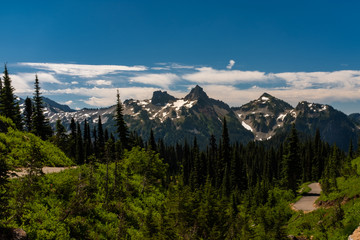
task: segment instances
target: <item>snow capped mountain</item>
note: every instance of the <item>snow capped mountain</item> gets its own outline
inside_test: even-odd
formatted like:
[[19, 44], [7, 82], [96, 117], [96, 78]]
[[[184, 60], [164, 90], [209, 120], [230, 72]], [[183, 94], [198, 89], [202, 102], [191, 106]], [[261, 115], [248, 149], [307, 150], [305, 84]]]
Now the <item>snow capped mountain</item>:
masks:
[[[166, 144], [182, 143], [186, 139], [191, 142], [195, 136], [200, 144], [206, 146], [211, 135], [214, 134], [217, 138], [221, 137], [222, 126], [224, 117], [226, 118], [231, 139], [243, 142], [247, 142], [253, 139], [253, 134], [247, 131], [238, 120], [237, 117], [228, 105], [221, 101], [209, 98], [200, 86], [196, 86], [190, 93], [183, 98], [179, 99], [174, 97], [163, 91], [154, 91], [152, 99], [140, 100], [130, 99], [123, 102], [124, 107], [123, 114], [130, 130], [135, 131], [139, 134], [146, 140], [150, 133], [150, 129], [153, 129], [156, 139], [163, 139]], [[84, 109], [73, 112], [60, 112], [46, 111], [46, 116], [54, 126], [57, 119], [60, 119], [65, 126], [69, 127], [72, 117], [76, 121], [82, 122], [86, 119], [93, 128], [98, 122], [98, 116], [101, 115], [103, 126], [111, 131], [115, 130], [113, 119], [115, 106], [101, 109]]]
[[242, 106], [237, 108], [233, 108], [233, 110], [236, 114], [244, 127], [255, 134], [255, 140], [267, 140], [272, 138], [276, 133], [277, 129], [283, 127], [285, 118], [290, 114], [293, 109], [293, 107], [287, 103], [270, 95], [270, 94], [265, 93], [258, 98]]
[[309, 135], [314, 135], [317, 129], [319, 128], [322, 139], [327, 141], [328, 143], [332, 144], [336, 143], [338, 147], [347, 150], [351, 139], [355, 144], [357, 141], [358, 129], [348, 116], [340, 111], [339, 111], [328, 105], [322, 104], [310, 103], [305, 101], [301, 101], [292, 112], [291, 117], [285, 119], [285, 126], [286, 124], [288, 129], [291, 123], [295, 123], [297, 129], [302, 132]]
[[[354, 115], [352, 120], [343, 113], [328, 105], [305, 102], [301, 102], [294, 108], [289, 104], [269, 94], [265, 93], [258, 98], [240, 107], [231, 108], [224, 102], [210, 98], [200, 86], [196, 86], [183, 98], [176, 98], [170, 95], [165, 91], [155, 91], [151, 99], [140, 100], [130, 99], [124, 101], [124, 118], [130, 130], [136, 132], [142, 136], [144, 140], [148, 139], [150, 131], [152, 128], [156, 139], [161, 139], [167, 144], [183, 143], [186, 138], [190, 142], [195, 136], [199, 144], [205, 146], [208, 142], [212, 134], [221, 139], [223, 119], [226, 118], [231, 140], [245, 143], [252, 140], [264, 141], [270, 139], [279, 133], [288, 131], [294, 122], [297, 129], [307, 135], [314, 135], [319, 128], [323, 140], [333, 143], [346, 150], [350, 140], [357, 141], [358, 128], [353, 122], [360, 117]], [[44, 99], [46, 103], [46, 115], [53, 127], [57, 119], [61, 120], [65, 127], [69, 126], [72, 117], [81, 123], [87, 120], [93, 128], [101, 115], [103, 126], [110, 131], [115, 131], [113, 118], [115, 106], [98, 109], [84, 109], [76, 111], [47, 99]]]

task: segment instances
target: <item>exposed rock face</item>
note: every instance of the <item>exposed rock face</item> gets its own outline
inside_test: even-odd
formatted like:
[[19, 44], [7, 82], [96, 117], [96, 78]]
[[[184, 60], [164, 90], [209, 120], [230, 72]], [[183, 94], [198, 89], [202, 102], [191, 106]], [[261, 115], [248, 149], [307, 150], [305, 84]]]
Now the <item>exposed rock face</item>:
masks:
[[155, 91], [151, 100], [152, 105], [165, 106], [167, 103], [176, 101], [176, 98], [170, 95], [165, 91]]
[[[308, 135], [314, 135], [318, 128], [322, 139], [332, 144], [336, 143], [338, 147], [347, 150], [351, 138], [354, 145], [357, 141], [357, 135], [360, 128], [360, 114], [353, 114], [349, 117], [328, 105], [311, 103], [305, 101], [301, 102], [294, 108], [289, 104], [267, 93], [262, 94], [259, 98], [241, 106], [231, 108], [224, 102], [210, 98], [198, 84], [183, 98], [176, 98], [164, 91], [154, 91], [152, 99], [142, 100], [131, 99], [124, 101], [123, 114], [130, 130], [136, 132], [142, 136], [144, 140], [148, 139], [151, 128], [153, 129], [155, 138], [164, 140], [165, 144], [183, 143], [186, 138], [190, 143], [196, 135], [199, 144], [207, 145], [211, 134], [215, 135], [217, 139], [221, 138], [221, 130], [224, 116], [227, 120], [231, 140], [246, 143], [253, 140], [262, 141], [271, 139], [275, 135], [289, 131], [294, 122], [298, 130]], [[86, 119], [92, 128], [97, 126], [99, 114], [102, 119], [103, 127], [111, 131], [116, 131], [113, 119], [115, 106], [98, 109], [83, 109], [75, 111], [65, 106], [57, 104], [48, 99], [45, 114], [54, 128], [57, 119], [60, 119], [68, 129], [72, 118], [81, 123]]]
[[310, 103], [305, 101], [301, 101], [296, 107], [291, 114], [291, 117], [285, 119], [285, 123], [288, 130], [291, 123], [295, 123], [297, 130], [309, 135], [314, 135], [318, 128], [320, 132], [321, 138], [331, 144], [335, 144], [342, 149], [346, 151], [348, 148], [351, 139], [355, 144], [357, 141], [357, 134], [358, 136], [357, 128], [347, 115], [339, 111], [328, 105], [322, 104]]
[[0, 239], [9, 240], [28, 240], [28, 238], [26, 233], [23, 229], [19, 228], [3, 228], [1, 229], [0, 230]]
[[185, 96], [184, 100], [188, 100], [192, 101], [201, 99], [202, 100], [207, 100], [210, 98], [207, 95], [200, 86], [196, 85], [196, 87], [191, 90], [189, 94]]
[[293, 108], [292, 106], [285, 102], [272, 96], [269, 93], [265, 93], [258, 98], [240, 107], [236, 108], [232, 108], [238, 117], [244, 127], [254, 133], [255, 137], [255, 140], [267, 140], [274, 136], [279, 128], [282, 128], [284, 125], [284, 121], [287, 116]]

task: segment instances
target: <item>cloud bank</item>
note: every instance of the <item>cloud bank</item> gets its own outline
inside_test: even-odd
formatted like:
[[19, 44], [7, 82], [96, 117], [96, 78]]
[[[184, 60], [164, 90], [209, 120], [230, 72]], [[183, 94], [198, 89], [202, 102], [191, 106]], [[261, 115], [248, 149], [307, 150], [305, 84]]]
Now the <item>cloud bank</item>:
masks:
[[[202, 86], [210, 97], [221, 100], [233, 106], [239, 106], [259, 97], [263, 92], [267, 92], [294, 105], [303, 100], [322, 103], [360, 101], [360, 70], [349, 70], [313, 72], [290, 72], [268, 73], [260, 71], [252, 71], [232, 70], [235, 60], [230, 60], [225, 69], [217, 69], [207, 66], [197, 67], [171, 63], [158, 63], [156, 67], [138, 66], [70, 64], [56, 63], [20, 63], [19, 66], [33, 71], [42, 70], [38, 74], [40, 83], [47, 83], [43, 89], [44, 94], [53, 95], [68, 95], [73, 94], [82, 97], [83, 106], [102, 107], [114, 104], [116, 95], [116, 89], [120, 89], [122, 100], [130, 98], [141, 99], [151, 98], [153, 91], [161, 89], [167, 91], [177, 97], [183, 97], [188, 93], [188, 89], [198, 84]], [[26, 94], [32, 93], [35, 73], [19, 72], [11, 75], [16, 92]], [[80, 102], [66, 99], [62, 102], [69, 101], [74, 106]]]
[[19, 65], [31, 67], [37, 69], [54, 72], [57, 74], [82, 77], [87, 78], [96, 77], [109, 74], [113, 74], [126, 71], [144, 71], [148, 68], [144, 66], [134, 66], [112, 65], [91, 65], [77, 64], [55, 63], [36, 63], [26, 62], [24, 63], [19, 63]]

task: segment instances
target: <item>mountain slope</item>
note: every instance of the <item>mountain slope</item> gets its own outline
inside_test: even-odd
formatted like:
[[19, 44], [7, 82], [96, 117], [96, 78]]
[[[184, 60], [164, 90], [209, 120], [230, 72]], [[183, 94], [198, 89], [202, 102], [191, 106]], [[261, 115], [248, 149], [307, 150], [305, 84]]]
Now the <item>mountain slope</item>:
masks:
[[255, 134], [255, 140], [264, 140], [269, 139], [275, 135], [277, 130], [278, 129], [283, 127], [285, 117], [289, 114], [293, 107], [287, 103], [270, 95], [270, 94], [265, 93], [258, 98], [240, 107], [232, 108], [237, 115], [243, 126]]
[[[351, 139], [353, 143], [357, 142], [358, 129], [357, 125], [358, 115], [354, 114], [349, 117], [328, 105], [311, 103], [305, 101], [301, 102], [294, 108], [289, 104], [269, 94], [265, 93], [255, 100], [241, 106], [231, 108], [224, 102], [210, 98], [200, 86], [196, 86], [183, 98], [176, 98], [163, 91], [155, 91], [151, 99], [141, 100], [129, 99], [124, 101], [124, 118], [130, 130], [137, 132], [146, 141], [152, 128], [156, 139], [161, 139], [167, 144], [183, 143], [186, 138], [189, 142], [196, 136], [200, 145], [206, 146], [212, 133], [217, 139], [221, 138], [221, 132], [224, 116], [227, 121], [231, 140], [245, 143], [252, 140], [262, 141], [270, 139], [280, 133], [285, 136], [294, 122], [297, 129], [307, 135], [314, 135], [319, 128], [322, 139], [332, 144], [336, 143], [342, 150], [347, 150]], [[46, 99], [46, 115], [54, 127], [57, 118], [61, 120], [68, 129], [72, 117], [81, 123], [87, 120], [93, 129], [97, 124], [99, 115], [101, 116], [103, 125], [111, 132], [115, 131], [113, 118], [115, 106], [98, 109], [84, 109], [75, 111], [66, 106], [57, 104], [50, 100]]]
[[353, 123], [348, 117], [347, 115], [339, 111], [328, 105], [311, 103], [302, 100], [296, 107], [293, 111], [289, 118], [284, 119], [288, 129], [291, 123], [295, 123], [297, 129], [302, 132], [309, 135], [314, 135], [317, 129], [319, 129], [322, 139], [331, 144], [336, 143], [337, 146], [346, 151], [349, 145], [350, 139], [355, 143], [357, 142], [357, 127]]
[[[166, 92], [158, 91], [154, 92], [152, 99], [142, 100], [137, 100], [131, 99], [124, 101], [124, 118], [128, 125], [130, 131], [134, 131], [141, 135], [145, 141], [148, 139], [151, 128], [154, 132], [155, 138], [163, 140], [165, 144], [183, 143], [185, 139], [191, 142], [195, 136], [200, 146], [206, 146], [212, 133], [219, 139], [221, 136], [222, 126], [224, 117], [226, 118], [231, 140], [245, 143], [253, 139], [253, 134], [245, 129], [238, 120], [238, 118], [229, 106], [223, 102], [208, 97], [201, 87], [196, 86], [190, 93], [183, 98], [179, 99], [172, 96]], [[84, 109], [74, 112], [47, 112], [47, 116], [53, 125], [59, 118], [67, 128], [70, 124], [71, 118], [73, 118], [77, 121], [82, 122], [86, 119], [92, 126], [96, 126], [100, 114], [104, 128], [109, 128], [109, 131], [115, 131], [113, 116], [115, 110], [115, 106], [101, 109]]]

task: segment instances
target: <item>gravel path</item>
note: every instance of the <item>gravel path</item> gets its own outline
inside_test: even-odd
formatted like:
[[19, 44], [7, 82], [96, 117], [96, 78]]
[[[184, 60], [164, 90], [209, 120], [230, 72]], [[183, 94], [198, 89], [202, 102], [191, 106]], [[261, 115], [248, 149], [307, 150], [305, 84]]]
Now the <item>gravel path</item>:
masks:
[[348, 240], [360, 240], [360, 227], [358, 227], [353, 233], [353, 234], [348, 237]]
[[315, 202], [319, 197], [320, 196], [321, 188], [320, 184], [318, 183], [312, 183], [308, 185], [311, 189], [311, 191], [303, 196], [302, 198], [293, 205], [293, 208], [296, 210], [301, 210], [305, 212], [309, 212], [314, 210], [316, 209]]
[[[70, 168], [76, 168], [76, 166], [72, 166], [74, 167], [43, 167], [42, 169], [45, 175], [46, 174], [59, 172]], [[16, 173], [17, 177], [21, 177], [27, 174], [26, 168], [21, 168], [17, 169], [17, 171], [11, 173]]]

